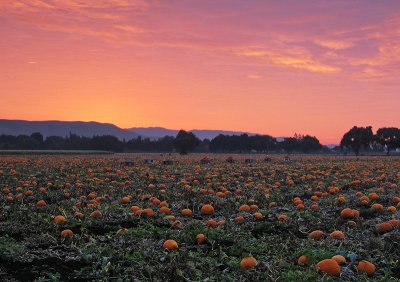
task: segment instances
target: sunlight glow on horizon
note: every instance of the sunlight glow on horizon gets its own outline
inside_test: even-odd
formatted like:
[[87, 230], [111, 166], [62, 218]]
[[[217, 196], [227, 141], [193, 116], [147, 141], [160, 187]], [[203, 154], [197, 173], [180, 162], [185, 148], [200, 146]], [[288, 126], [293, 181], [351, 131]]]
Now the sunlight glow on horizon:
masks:
[[215, 129], [267, 134], [277, 137], [291, 136], [295, 133], [308, 134], [318, 137], [323, 144], [338, 143], [344, 132], [354, 125], [372, 125], [374, 130], [384, 126], [400, 126], [400, 13], [400, 2], [388, 0], [384, 4], [374, 1], [310, 1], [306, 2], [217, 0], [189, 1], [100, 0], [86, 4], [78, 0], [5, 0], [0, 3], [0, 73], [2, 119], [92, 121], [112, 123], [123, 128], [157, 126], [175, 129]]

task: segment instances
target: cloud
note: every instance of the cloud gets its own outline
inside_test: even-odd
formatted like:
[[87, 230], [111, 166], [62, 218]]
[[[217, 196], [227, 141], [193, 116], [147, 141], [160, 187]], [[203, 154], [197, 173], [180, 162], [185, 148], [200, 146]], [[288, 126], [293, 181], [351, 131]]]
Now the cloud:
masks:
[[[363, 76], [390, 78], [400, 74], [400, 14], [375, 19], [371, 21], [357, 19], [361, 12], [349, 10], [347, 15], [355, 17], [342, 22], [334, 12], [327, 9], [343, 9], [346, 5], [339, 3], [328, 5], [317, 5], [310, 10], [306, 7], [301, 7], [300, 12], [291, 9], [282, 20], [277, 16], [285, 10], [285, 4], [268, 5], [256, 4], [243, 5], [240, 1], [232, 3], [228, 8], [218, 2], [210, 1], [202, 1], [194, 6], [192, 2], [129, 0], [99, 0], [93, 1], [69, 0], [1, 0], [0, 5], [3, 20], [9, 23], [16, 23], [18, 28], [25, 24], [28, 30], [35, 28], [43, 32], [60, 32], [87, 40], [94, 38], [116, 47], [128, 45], [133, 47], [153, 46], [166, 49], [183, 49], [226, 61], [283, 68], [323, 74], [347, 73], [351, 79]], [[380, 75], [385, 72], [388, 76]]]
[[278, 50], [255, 50], [249, 49], [239, 50], [235, 53], [240, 56], [251, 58], [255, 58], [259, 59], [268, 64], [273, 65], [305, 70], [313, 72], [328, 73], [336, 73], [342, 70], [338, 67], [322, 63], [312, 58], [310, 54], [306, 50], [297, 48], [291, 49], [288, 46], [286, 49]]
[[259, 79], [263, 78], [263, 76], [256, 74], [250, 74], [246, 76], [250, 79]]
[[146, 32], [146, 30], [132, 25], [128, 25], [126, 24], [124, 25], [114, 25], [115, 28], [131, 33], [142, 33]]
[[355, 44], [355, 43], [347, 41], [343, 41], [325, 40], [316, 40], [315, 43], [321, 46], [329, 49], [338, 50], [342, 50], [350, 48], [354, 46]]

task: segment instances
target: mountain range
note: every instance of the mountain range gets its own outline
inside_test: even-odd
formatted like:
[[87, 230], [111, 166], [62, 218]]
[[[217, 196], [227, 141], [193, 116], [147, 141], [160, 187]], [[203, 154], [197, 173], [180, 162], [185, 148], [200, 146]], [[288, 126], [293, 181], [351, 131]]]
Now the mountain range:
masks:
[[[134, 127], [127, 129], [130, 131], [140, 135], [148, 137], [152, 139], [155, 139], [166, 136], [176, 136], [180, 130], [168, 129], [161, 127]], [[210, 139], [210, 140], [214, 138], [220, 134], [229, 135], [240, 135], [242, 134], [255, 135], [255, 133], [251, 133], [238, 131], [214, 130], [202, 130], [194, 129], [189, 131], [194, 133], [199, 139]]]
[[[74, 121], [36, 121], [0, 119], [0, 134], [13, 135], [20, 135], [22, 134], [29, 135], [35, 132], [40, 132], [44, 137], [51, 136], [66, 136], [72, 133], [81, 136], [91, 137], [94, 135], [113, 135], [121, 139], [129, 140], [141, 136], [145, 138], [157, 139], [166, 136], [176, 136], [179, 130], [168, 129], [161, 127], [136, 127], [125, 129], [109, 123]], [[198, 138], [203, 139], [207, 138], [212, 139], [220, 134], [231, 135], [239, 135], [247, 132], [219, 130], [196, 130], [189, 130], [194, 133]], [[251, 132], [246, 134], [253, 135]]]

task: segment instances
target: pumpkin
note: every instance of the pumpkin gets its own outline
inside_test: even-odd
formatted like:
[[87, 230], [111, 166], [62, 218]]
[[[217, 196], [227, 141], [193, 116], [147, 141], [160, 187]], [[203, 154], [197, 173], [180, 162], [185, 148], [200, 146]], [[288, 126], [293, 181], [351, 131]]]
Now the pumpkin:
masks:
[[39, 207], [42, 207], [47, 205], [45, 201], [43, 200], [39, 200], [36, 205]]
[[155, 213], [151, 208], [147, 208], [143, 210], [142, 213], [144, 213], [147, 217], [151, 217], [155, 215]]
[[312, 206], [311, 204], [311, 209], [315, 211], [319, 210], [319, 205], [317, 204], [313, 204]]
[[170, 239], [166, 240], [163, 244], [163, 248], [167, 250], [175, 250], [179, 248], [177, 242], [175, 240]]
[[339, 265], [337, 261], [333, 259], [326, 259], [317, 263], [316, 268], [317, 266], [317, 269], [331, 276], [339, 276], [341, 270]]
[[176, 220], [176, 217], [172, 215], [168, 215], [165, 217], [167, 220], [174, 221]]
[[314, 239], [314, 240], [322, 238], [322, 237], [324, 234], [324, 232], [320, 230], [314, 230], [316, 231], [312, 231], [309, 235], [309, 238]]
[[183, 216], [191, 216], [193, 213], [191, 210], [186, 208], [187, 209], [183, 209], [181, 213], [182, 213]]
[[338, 264], [344, 264], [346, 262], [346, 258], [344, 256], [340, 255], [336, 255], [331, 258], [336, 261], [337, 261]]
[[246, 205], [242, 205], [239, 207], [239, 211], [244, 212], [249, 212], [251, 209], [249, 205], [245, 204]]
[[93, 211], [90, 215], [91, 217], [96, 218], [102, 217], [102, 213], [98, 210]]
[[310, 260], [307, 256], [303, 255], [299, 257], [298, 260], [298, 264], [302, 265], [309, 264], [310, 262]]
[[132, 206], [131, 205], [130, 210], [135, 213], [136, 211], [140, 210], [140, 207], [136, 206]]
[[258, 210], [259, 207], [256, 205], [254, 204], [250, 206], [250, 209], [253, 211]]
[[61, 215], [57, 215], [59, 216], [54, 217], [53, 222], [57, 223], [57, 224], [65, 221], [67, 219], [63, 216]]
[[256, 212], [253, 214], [254, 218], [259, 219], [261, 219], [263, 217], [262, 213], [258, 212]]
[[256, 259], [250, 256], [248, 257], [246, 257], [242, 259], [240, 264], [241, 268], [245, 268], [246, 269], [250, 268], [254, 268], [257, 264], [258, 263]]
[[67, 229], [63, 230], [60, 234], [61, 237], [63, 238], [68, 237], [72, 237], [73, 235], [73, 231], [69, 229]]
[[33, 191], [32, 190], [28, 190], [25, 192], [25, 196], [29, 196], [33, 195]]
[[126, 196], [127, 197], [123, 197], [121, 201], [123, 204], [131, 203], [129, 202], [131, 201], [130, 197]]
[[199, 244], [201, 244], [205, 242], [206, 238], [207, 237], [203, 234], [198, 234], [196, 237], [196, 242]]
[[372, 210], [377, 211], [381, 211], [383, 210], [383, 206], [380, 204], [375, 203], [375, 205], [374, 203], [371, 207]]
[[162, 207], [167, 207], [170, 205], [165, 201], [163, 201], [159, 203], [159, 206]]
[[235, 217], [235, 222], [240, 223], [244, 222], [245, 220], [246, 219], [242, 216], [239, 216]]
[[366, 273], [368, 276], [372, 276], [375, 273], [376, 269], [375, 265], [369, 261], [363, 260], [359, 262], [357, 268], [358, 272], [362, 273]]
[[347, 224], [349, 227], [354, 227], [358, 224], [354, 221], [348, 221]]
[[162, 206], [159, 210], [160, 213], [168, 214], [172, 213], [171, 212], [170, 208], [166, 207], [167, 206]]
[[393, 226], [392, 224], [388, 222], [383, 222], [385, 223], [378, 224], [376, 227], [376, 229], [379, 234], [383, 234], [389, 232], [393, 230]]
[[330, 237], [338, 240], [344, 240], [345, 235], [344, 234], [342, 231], [333, 231], [330, 235]]
[[204, 215], [212, 215], [214, 212], [214, 208], [213, 206], [209, 204], [206, 204], [202, 206], [201, 210], [201, 214]]
[[218, 222], [213, 219], [211, 219], [207, 221], [206, 224], [207, 226], [212, 227], [217, 227], [219, 225]]
[[284, 214], [281, 214], [277, 216], [277, 218], [280, 222], [284, 222], [288, 221], [288, 216]]
[[355, 217], [354, 212], [353, 210], [349, 208], [346, 208], [342, 210], [340, 214], [342, 218], [346, 219], [350, 219]]
[[84, 214], [80, 212], [76, 212], [75, 214], [75, 218], [76, 217], [81, 219], [84, 218]]
[[396, 219], [393, 219], [386, 221], [392, 225], [394, 229], [396, 229], [400, 228], [400, 220]]

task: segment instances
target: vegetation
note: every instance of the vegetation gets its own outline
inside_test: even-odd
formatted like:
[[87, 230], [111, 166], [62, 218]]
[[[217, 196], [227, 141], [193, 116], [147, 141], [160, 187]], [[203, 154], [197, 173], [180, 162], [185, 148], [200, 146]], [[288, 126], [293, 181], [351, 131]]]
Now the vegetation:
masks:
[[400, 207], [400, 159], [393, 157], [342, 158], [325, 156], [293, 156], [289, 162], [278, 156], [272, 156], [267, 162], [259, 154], [252, 163], [245, 163], [246, 155], [231, 156], [234, 162], [226, 162], [228, 155], [215, 155], [211, 163], [200, 164], [205, 155], [169, 156], [177, 162], [164, 166], [162, 156], [157, 156], [157, 164], [144, 164], [145, 155], [135, 155], [133, 166], [121, 167], [121, 163], [132, 159], [125, 155], [38, 156], [1, 156], [0, 162], [0, 281], [11, 281], [237, 281], [400, 281], [400, 221], [398, 211]]
[[376, 153], [385, 151], [387, 155], [392, 151], [400, 147], [400, 128], [379, 128], [374, 136], [371, 126], [367, 127], [353, 127], [344, 135], [340, 143], [340, 148], [331, 150], [321, 144], [315, 136], [296, 134], [292, 137], [284, 138], [280, 141], [268, 135], [220, 135], [211, 140], [199, 140], [193, 133], [180, 130], [176, 137], [166, 136], [157, 140], [139, 137], [131, 140], [120, 140], [116, 137], [108, 135], [88, 137], [83, 137], [73, 134], [65, 137], [55, 136], [44, 137], [39, 133], [34, 133], [30, 136], [24, 135], [15, 136], [7, 135], [0, 135], [0, 150], [29, 150], [76, 151], [83, 150], [121, 152], [171, 152], [175, 150], [181, 154], [186, 154], [191, 151], [203, 153], [207, 152], [220, 153], [247, 153], [251, 152], [264, 153], [274, 152], [279, 153], [331, 153], [339, 150], [347, 152], [349, 148], [358, 156], [362, 150]]

